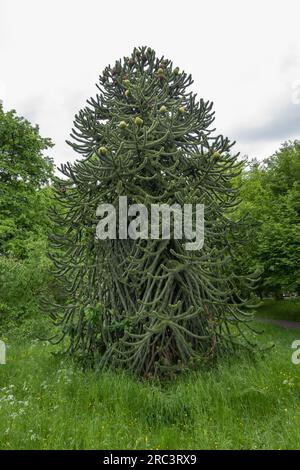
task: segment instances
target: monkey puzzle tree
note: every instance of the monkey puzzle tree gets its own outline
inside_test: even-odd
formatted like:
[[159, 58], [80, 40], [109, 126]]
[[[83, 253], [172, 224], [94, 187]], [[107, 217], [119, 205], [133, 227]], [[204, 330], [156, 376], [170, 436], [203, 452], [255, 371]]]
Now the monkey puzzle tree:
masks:
[[[230, 151], [233, 144], [221, 135], [213, 137], [210, 127], [214, 119], [211, 102], [198, 101], [188, 87], [193, 83], [191, 76], [173, 66], [172, 61], [157, 57], [151, 48], [135, 48], [132, 55], [116, 62], [114, 67], [108, 66], [99, 78], [99, 93], [75, 118], [71, 146], [83, 157], [72, 164], [61, 165], [64, 178], [56, 180], [56, 196], [61, 205], [59, 213], [53, 213], [58, 229], [53, 238], [53, 258], [56, 275], [65, 286], [72, 300], [64, 306], [52, 306], [52, 315], [60, 329], [58, 340], [68, 335], [70, 351], [93, 359], [100, 368], [108, 365], [125, 367], [139, 374], [146, 375], [162, 374], [193, 367], [200, 361], [213, 358], [248, 341], [242, 326], [248, 325], [252, 317], [239, 293], [244, 285], [253, 281], [236, 276], [233, 270], [233, 251], [238, 239], [237, 224], [230, 221], [229, 214], [238, 203], [238, 191], [230, 182], [239, 173], [242, 164]], [[96, 210], [100, 203], [109, 203], [118, 208], [119, 196], [127, 196], [129, 204], [180, 204], [205, 204], [205, 240], [201, 250], [185, 250], [186, 238], [179, 239], [171, 235], [170, 239], [123, 239], [118, 226], [116, 239], [99, 240], [95, 235], [97, 223]]]

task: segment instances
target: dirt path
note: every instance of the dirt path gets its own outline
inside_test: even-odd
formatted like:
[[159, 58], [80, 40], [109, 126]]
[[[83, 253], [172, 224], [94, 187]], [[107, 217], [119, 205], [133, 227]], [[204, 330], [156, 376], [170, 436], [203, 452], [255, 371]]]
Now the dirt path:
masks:
[[266, 323], [268, 323], [284, 327], [284, 328], [295, 329], [300, 329], [300, 322], [294, 321], [283, 320], [277, 319], [270, 319], [260, 318], [256, 318], [256, 320]]

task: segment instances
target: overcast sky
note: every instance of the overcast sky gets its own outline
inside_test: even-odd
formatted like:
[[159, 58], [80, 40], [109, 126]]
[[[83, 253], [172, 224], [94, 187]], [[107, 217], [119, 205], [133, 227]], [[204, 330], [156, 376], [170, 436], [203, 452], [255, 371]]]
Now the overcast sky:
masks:
[[214, 101], [217, 131], [237, 141], [236, 149], [252, 158], [263, 158], [273, 153], [283, 141], [300, 137], [300, 0], [294, 0], [241, 0], [184, 0], [105, 0], [0, 0], [0, 94], [5, 110], [14, 108], [32, 122], [40, 125], [42, 135], [51, 137], [56, 146], [51, 152], [56, 164], [77, 158], [65, 142], [69, 135], [75, 113], [84, 106], [87, 98], [96, 93], [95, 84], [99, 74], [107, 64], [131, 53], [134, 46], [147, 45], [174, 61], [177, 66], [194, 76], [193, 90], [201, 97]]

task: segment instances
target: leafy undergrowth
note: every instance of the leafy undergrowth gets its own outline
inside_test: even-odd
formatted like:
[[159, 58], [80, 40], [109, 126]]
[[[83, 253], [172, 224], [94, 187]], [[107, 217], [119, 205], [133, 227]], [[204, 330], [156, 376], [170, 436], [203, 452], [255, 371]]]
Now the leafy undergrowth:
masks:
[[300, 299], [275, 300], [271, 299], [267, 299], [263, 301], [261, 306], [257, 308], [257, 316], [262, 318], [279, 319], [293, 321], [300, 321]]
[[245, 357], [221, 361], [216, 369], [179, 377], [174, 383], [162, 386], [148, 382], [139, 381], [123, 373], [98, 373], [91, 371], [83, 372], [70, 361], [51, 354], [54, 347], [40, 341], [19, 340], [8, 341], [7, 365], [0, 365], [0, 449], [296, 449], [300, 447], [299, 438], [300, 416], [299, 400], [300, 392], [300, 367], [291, 363], [291, 344], [300, 333], [266, 325], [263, 343], [274, 341], [276, 347], [254, 361]]

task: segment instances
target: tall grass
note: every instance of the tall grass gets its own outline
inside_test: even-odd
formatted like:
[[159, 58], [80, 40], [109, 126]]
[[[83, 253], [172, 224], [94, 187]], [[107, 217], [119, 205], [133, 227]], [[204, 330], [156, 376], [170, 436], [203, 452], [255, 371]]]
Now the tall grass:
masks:
[[84, 372], [69, 361], [52, 355], [53, 347], [38, 341], [24, 343], [8, 341], [8, 363], [0, 367], [0, 449], [270, 449], [299, 448], [300, 404], [300, 368], [291, 363], [291, 342], [297, 338], [297, 332], [283, 330], [278, 327], [268, 326], [264, 341], [274, 340], [277, 347], [253, 362], [245, 357], [231, 361], [222, 361], [217, 368], [180, 377], [172, 384], [159, 385], [154, 383], [138, 381], [124, 373], [98, 373], [91, 371]]

